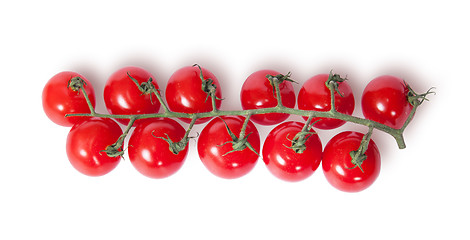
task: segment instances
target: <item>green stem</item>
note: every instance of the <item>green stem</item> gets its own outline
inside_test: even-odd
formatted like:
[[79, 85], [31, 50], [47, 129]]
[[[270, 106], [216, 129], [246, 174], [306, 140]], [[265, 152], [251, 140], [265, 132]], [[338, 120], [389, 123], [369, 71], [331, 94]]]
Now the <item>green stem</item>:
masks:
[[401, 132], [403, 132], [408, 125], [410, 123], [416, 112], [418, 105], [415, 106], [414, 105], [408, 117], [403, 125], [400, 129]]
[[216, 91], [210, 93], [210, 94], [212, 106], [212, 110], [213, 108], [212, 112], [216, 112], [219, 111], [216, 105], [216, 97], [215, 92]]
[[328, 83], [328, 87], [330, 91], [330, 103], [331, 107], [330, 112], [333, 113], [338, 112], [336, 111], [335, 102], [335, 97], [334, 93], [335, 93], [334, 85], [335, 83], [331, 81]]
[[96, 114], [95, 110], [91, 102], [87, 93], [84, 88], [85, 87], [81, 87], [81, 91], [83, 94], [87, 103], [88, 107], [89, 107], [91, 116], [95, 116]]
[[173, 112], [137, 115], [124, 115], [104, 114], [96, 113], [92, 115], [89, 113], [85, 113], [67, 114], [66, 116], [70, 117], [74, 116], [75, 117], [80, 116], [87, 117], [92, 116], [105, 118], [128, 119], [135, 117], [136, 119], [155, 118], [192, 118], [196, 116], [199, 118], [225, 116], [229, 115], [236, 116], [241, 116], [271, 113], [283, 113], [300, 116], [304, 116], [308, 117], [312, 115], [314, 117], [321, 117], [332, 118], [346, 121], [365, 126], [371, 126], [376, 129], [392, 135], [396, 139], [400, 149], [405, 147], [403, 140], [401, 129], [395, 129], [383, 124], [374, 121], [353, 116], [337, 112], [325, 112], [306, 110], [302, 110], [276, 106], [276, 107], [257, 109], [226, 111], [220, 110], [216, 112], [207, 112], [194, 114], [190, 113]]
[[242, 139], [245, 137], [246, 131], [247, 126], [250, 118], [251, 116], [251, 114], [248, 114], [245, 119], [241, 129], [240, 132], [239, 137], [237, 138]]
[[159, 91], [160, 90], [154, 89], [153, 92], [157, 98], [163, 108], [164, 113], [171, 112], [170, 110], [163, 100], [161, 95]]
[[310, 114], [310, 115], [307, 120], [304, 126], [303, 127], [302, 132], [308, 132], [313, 126], [314, 125], [310, 125], [312, 120], [313, 120], [314, 116], [314, 114]]
[[283, 107], [281, 95], [279, 84], [280, 84], [278, 80], [275, 78], [273, 81], [276, 94], [277, 104], [278, 107]]
[[185, 140], [185, 141], [189, 138], [189, 134], [192, 129], [192, 127], [193, 127], [195, 123], [198, 118], [196, 115], [193, 115], [192, 119], [189, 125], [187, 130], [186, 131], [182, 141]]

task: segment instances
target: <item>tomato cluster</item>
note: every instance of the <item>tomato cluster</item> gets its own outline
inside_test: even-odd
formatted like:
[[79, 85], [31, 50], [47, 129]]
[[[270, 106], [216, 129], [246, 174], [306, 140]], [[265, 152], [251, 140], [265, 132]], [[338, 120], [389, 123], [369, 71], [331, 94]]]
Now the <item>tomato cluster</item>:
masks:
[[[414, 105], [410, 99], [414, 93], [403, 80], [392, 76], [381, 76], [374, 79], [365, 87], [362, 97], [362, 111], [371, 131], [366, 134], [355, 132], [342, 132], [336, 135], [324, 147], [315, 129], [334, 129], [344, 124], [355, 108], [355, 98], [347, 81], [336, 74], [319, 74], [304, 82], [296, 98], [290, 74], [283, 75], [273, 70], [260, 70], [248, 76], [241, 89], [240, 98], [243, 110], [232, 112], [219, 110], [223, 99], [220, 84], [216, 76], [207, 69], [195, 65], [180, 68], [169, 79], [163, 99], [152, 74], [140, 67], [125, 67], [111, 74], [106, 83], [103, 94], [105, 104], [109, 114], [98, 114], [94, 112], [95, 102], [95, 92], [90, 82], [82, 75], [72, 72], [62, 72], [52, 77], [44, 87], [42, 98], [44, 111], [51, 120], [59, 125], [72, 127], [67, 138], [66, 151], [71, 165], [85, 175], [100, 176], [108, 173], [116, 167], [123, 155], [124, 141], [131, 127], [135, 127], [128, 142], [127, 150], [130, 161], [137, 171], [150, 178], [165, 178], [177, 172], [183, 164], [187, 156], [190, 131], [193, 125], [206, 123], [197, 140], [197, 151], [204, 166], [213, 174], [219, 177], [230, 179], [242, 177], [251, 171], [261, 157], [267, 168], [275, 177], [287, 181], [301, 181], [312, 175], [320, 165], [329, 183], [336, 188], [348, 192], [356, 192], [367, 188], [376, 180], [380, 171], [380, 156], [377, 146], [370, 138], [374, 126], [400, 130], [410, 117]], [[264, 125], [277, 125], [270, 131], [261, 148], [260, 136], [254, 123]], [[297, 101], [298, 107], [295, 112], [304, 117], [304, 121], [285, 121], [289, 116], [287, 109], [294, 109]], [[190, 124], [186, 129], [176, 119]], [[124, 132], [118, 122], [127, 126]]]

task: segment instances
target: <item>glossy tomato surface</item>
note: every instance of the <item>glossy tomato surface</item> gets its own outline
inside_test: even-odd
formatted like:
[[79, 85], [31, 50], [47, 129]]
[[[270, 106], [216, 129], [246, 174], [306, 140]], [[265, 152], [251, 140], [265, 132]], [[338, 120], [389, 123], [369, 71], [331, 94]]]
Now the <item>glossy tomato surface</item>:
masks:
[[303, 123], [289, 121], [291, 122], [284, 122], [273, 129], [268, 135], [263, 146], [262, 154], [264, 162], [271, 173], [278, 178], [287, 181], [293, 182], [303, 180], [312, 175], [318, 167], [321, 161], [322, 155], [322, 145], [318, 135], [311, 129], [311, 135], [305, 143], [306, 149], [301, 153], [296, 153], [291, 147], [293, 143], [289, 140], [293, 140], [297, 133], [301, 132], [304, 125]]
[[169, 143], [162, 138], [168, 138], [173, 142], [178, 142], [184, 138], [185, 130], [177, 121], [167, 118], [161, 118], [159, 119], [146, 119], [136, 126], [129, 140], [129, 145], [128, 152], [129, 158], [133, 166], [142, 174], [150, 178], [165, 178], [170, 176], [177, 172], [182, 166], [187, 155], [188, 146], [176, 154], [170, 151]]
[[93, 87], [88, 80], [81, 75], [74, 72], [66, 71], [57, 74], [48, 81], [45, 86], [42, 93], [42, 102], [44, 111], [50, 120], [59, 125], [69, 127], [84, 121], [90, 118], [84, 117], [65, 117], [66, 114], [73, 113], [90, 113], [90, 110], [82, 91], [74, 91], [67, 86], [71, 78], [77, 77], [81, 77], [85, 82], [84, 88], [88, 96], [93, 107], [95, 107], [95, 95]]
[[[128, 73], [140, 84], [148, 81], [151, 77], [153, 80], [151, 84], [158, 90], [158, 86], [153, 76], [149, 72], [142, 68], [130, 66], [120, 69], [112, 74], [108, 79], [105, 86], [103, 95], [107, 110], [110, 114], [125, 115], [147, 114], [158, 113], [160, 107], [160, 103], [157, 98], [153, 93], [147, 94], [143, 94], [142, 92], [128, 75]], [[117, 119], [118, 122], [127, 125], [130, 121], [127, 119]], [[141, 120], [137, 120], [138, 123]]]
[[[213, 110], [211, 99], [202, 89], [202, 82], [200, 78], [200, 69], [196, 66], [187, 66], [176, 71], [169, 79], [165, 92], [165, 96], [168, 106], [171, 111], [186, 113], [196, 113], [209, 112]], [[212, 79], [214, 84], [216, 85], [216, 92], [215, 94], [218, 99], [222, 98], [220, 85], [215, 75], [205, 68], [201, 68], [204, 79]], [[197, 124], [207, 122], [211, 118], [201, 118], [196, 121]], [[221, 104], [221, 100], [216, 100], [216, 107], [219, 108]], [[192, 120], [183, 118], [182, 120], [188, 123]]]
[[365, 154], [367, 157], [361, 165], [362, 171], [351, 162], [350, 152], [358, 150], [362, 139], [364, 135], [361, 133], [348, 131], [339, 133], [330, 140], [325, 147], [323, 155], [322, 166], [324, 174], [329, 183], [336, 188], [342, 191], [349, 192], [359, 192], [369, 187], [377, 178], [380, 171], [381, 163], [379, 151], [375, 143], [371, 139]]
[[[220, 118], [215, 118], [206, 125], [198, 138], [198, 143], [197, 147], [199, 156], [204, 165], [210, 172], [219, 177], [229, 179], [239, 178], [252, 170], [256, 163], [259, 156], [251, 150], [248, 147], [240, 151], [235, 151], [231, 152], [233, 149], [230, 136], [222, 119], [224, 120], [229, 128], [235, 136], [239, 137], [242, 126], [244, 122], [245, 118], [236, 116], [225, 116]], [[247, 126], [246, 131], [247, 140], [256, 151], [258, 154], [260, 151], [260, 139], [259, 134], [254, 124], [250, 121]]]
[[[276, 95], [270, 82], [266, 76], [267, 74], [275, 76], [281, 73], [273, 70], [261, 70], [251, 74], [245, 81], [242, 87], [240, 95], [241, 102], [243, 110], [252, 109], [256, 109], [273, 107], [277, 106], [277, 102]], [[289, 117], [289, 114], [279, 113], [271, 113], [267, 114], [262, 114], [254, 115], [250, 118], [253, 122], [264, 125], [271, 125], [279, 123], [285, 120]], [[295, 93], [291, 82], [285, 81], [279, 85], [282, 103], [285, 107], [294, 108], [296, 100]]]
[[402, 127], [409, 115], [413, 107], [408, 101], [408, 94], [409, 90], [402, 79], [388, 75], [387, 75], [374, 78], [364, 89], [361, 102], [363, 114], [366, 118], [389, 126], [393, 128], [398, 129]]
[[[329, 111], [331, 110], [331, 94], [329, 89], [324, 83], [328, 80], [329, 74], [319, 74], [307, 80], [300, 89], [298, 97], [298, 108], [302, 110]], [[345, 80], [344, 82], [338, 82], [338, 90], [342, 96], [340, 96], [336, 91], [334, 95], [335, 101], [335, 108], [338, 112], [350, 115], [353, 113], [355, 106], [355, 100], [351, 88]], [[315, 122], [314, 127], [321, 129], [333, 129], [342, 125], [346, 122], [338, 119], [326, 118], [314, 118], [311, 122]], [[305, 116], [304, 120], [308, 120]]]
[[105, 153], [101, 151], [105, 150], [110, 145], [114, 144], [118, 139], [122, 133], [122, 130], [116, 122], [107, 118], [92, 118], [73, 126], [67, 137], [66, 148], [67, 155], [72, 166], [80, 172], [89, 176], [101, 176], [107, 174], [117, 166], [120, 160], [120, 157], [110, 157]]

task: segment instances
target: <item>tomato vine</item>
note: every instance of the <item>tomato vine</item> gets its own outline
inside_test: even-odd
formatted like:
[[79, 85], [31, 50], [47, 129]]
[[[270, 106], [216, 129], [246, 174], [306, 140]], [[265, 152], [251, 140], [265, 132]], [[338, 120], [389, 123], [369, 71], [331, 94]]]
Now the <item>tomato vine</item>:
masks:
[[[152, 95], [158, 100], [158, 108], [155, 107], [157, 113], [149, 113], [139, 110], [139, 114], [105, 114], [95, 112], [94, 94], [87, 85], [88, 81], [80, 75], [72, 74], [67, 83], [67, 89], [79, 95], [82, 95], [90, 112], [78, 112], [74, 109], [65, 115], [65, 118], [79, 119], [108, 118], [116, 119], [127, 125], [125, 130], [116, 141], [100, 151], [110, 157], [121, 157], [123, 153], [123, 145], [131, 127], [153, 118], [179, 118], [190, 124], [181, 139], [182, 133], [179, 129], [179, 137], [171, 136], [167, 133], [161, 132], [156, 136], [151, 132], [152, 137], [165, 141], [169, 147], [167, 153], [177, 155], [184, 150], [184, 156], [180, 156], [178, 166], [182, 164], [190, 137], [190, 132], [195, 124], [200, 124], [214, 117], [220, 119], [218, 123], [208, 123], [220, 130], [225, 128], [227, 135], [219, 139], [227, 139], [216, 146], [231, 145], [231, 150], [219, 155], [223, 158], [235, 152], [252, 151], [259, 157], [259, 142], [254, 148], [248, 137], [254, 132], [247, 132], [247, 128], [254, 129], [250, 120], [253, 116], [265, 114], [281, 114], [302, 116], [307, 121], [299, 128], [300, 123], [286, 124], [277, 131], [283, 133], [290, 144], [283, 143], [284, 147], [292, 149], [295, 154], [303, 154], [306, 149], [306, 142], [316, 133], [312, 128], [319, 122], [325, 119], [333, 119], [365, 126], [369, 131], [365, 134], [342, 134], [352, 142], [347, 147], [359, 145], [347, 153], [349, 160], [348, 166], [343, 169], [358, 169], [363, 172], [362, 164], [370, 153], [368, 149], [373, 131], [378, 130], [391, 135], [395, 140], [400, 150], [406, 147], [403, 133], [413, 118], [417, 109], [424, 101], [428, 100], [427, 96], [434, 93], [432, 88], [422, 94], [418, 94], [404, 81], [391, 76], [382, 76], [370, 82], [365, 91], [362, 99], [364, 118], [351, 115], [352, 110], [337, 110], [338, 99], [343, 100], [348, 94], [347, 104], [354, 101], [349, 85], [345, 84], [346, 79], [337, 74], [332, 73], [315, 76], [303, 90], [303, 97], [304, 101], [310, 97], [307, 92], [321, 87], [322, 103], [330, 109], [310, 110], [312, 106], [306, 105], [298, 109], [283, 104], [283, 94], [280, 86], [294, 82], [290, 77], [290, 72], [285, 75], [269, 70], [258, 71], [249, 77], [250, 81], [254, 79], [266, 81], [263, 86], [267, 97], [271, 97], [271, 107], [228, 111], [219, 109], [220, 103], [223, 99], [220, 95], [219, 83], [209, 71], [196, 64], [192, 66], [180, 69], [178, 73], [186, 78], [175, 76], [173, 80], [175, 84], [180, 86], [189, 78], [193, 85], [186, 91], [192, 91], [199, 85], [197, 99], [204, 102], [193, 103], [193, 109], [175, 105], [180, 103], [172, 103], [174, 108], [187, 110], [174, 111], [169, 105], [168, 96], [166, 102], [162, 97], [160, 90], [149, 73], [142, 69], [136, 68], [125, 68], [115, 73], [113, 80], [115, 85], [123, 85], [122, 81], [131, 81], [123, 83], [128, 87], [134, 87], [140, 91], [133, 90], [132, 96], [136, 97], [143, 96], [153, 104]], [[233, 165], [248, 164], [245, 170], [234, 174], [223, 173], [225, 170], [217, 170], [220, 166], [206, 155], [205, 163], [211, 166], [212, 170], [223, 177], [232, 178], [241, 176], [253, 166], [232, 156]], [[389, 109], [389, 115], [376, 117], [377, 112], [383, 111], [387, 102], [380, 102], [384, 90], [383, 81], [388, 84], [387, 94], [398, 95], [400, 99], [394, 99], [400, 103], [391, 106], [400, 110]], [[304, 164], [299, 157], [297, 167], [290, 167], [291, 175], [287, 175], [276, 173], [279, 177], [292, 181], [300, 180], [312, 173], [315, 169], [302, 173], [298, 176], [294, 176], [295, 168], [302, 168], [312, 163]], [[139, 170], [150, 176], [158, 178], [169, 175], [172, 171], [164, 172], [151, 172], [145, 165], [145, 160], [140, 160]], [[315, 137], [320, 150], [314, 153], [308, 150], [310, 156], [321, 157], [321, 142]], [[238, 130], [234, 132], [226, 121], [228, 116], [240, 117], [229, 121]], [[160, 122], [153, 125], [164, 125], [169, 129], [173, 128], [174, 122]], [[144, 74], [137, 77], [124, 69], [131, 69]], [[280, 166], [270, 165], [270, 170], [277, 172]], [[127, 112], [121, 104], [116, 112]], [[331, 129], [333, 125], [324, 125], [318, 128]], [[283, 157], [289, 158], [289, 156], [277, 156], [282, 161]], [[79, 109], [84, 110], [84, 106], [82, 102]], [[159, 106], [162, 106], [162, 112], [158, 113]], [[357, 140], [359, 135], [362, 139], [359, 144]], [[172, 172], [176, 171], [179, 167], [173, 167]], [[46, 113], [53, 110], [45, 108]], [[148, 76], [147, 81], [141, 76]], [[71, 98], [78, 98], [68, 93]], [[271, 119], [272, 123], [279, 119]], [[119, 99], [119, 95], [113, 97]], [[194, 82], [200, 80], [199, 84]], [[307, 103], [311, 105], [318, 103]], [[148, 121], [144, 125], [149, 125]]]

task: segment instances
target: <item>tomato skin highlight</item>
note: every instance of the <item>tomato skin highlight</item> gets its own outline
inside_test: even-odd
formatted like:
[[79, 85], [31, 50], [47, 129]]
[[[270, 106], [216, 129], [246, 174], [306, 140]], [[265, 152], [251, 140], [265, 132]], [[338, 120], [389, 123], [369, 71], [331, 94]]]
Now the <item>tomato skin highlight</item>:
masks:
[[358, 167], [355, 167], [351, 160], [350, 152], [358, 150], [359, 147], [364, 134], [350, 131], [342, 132], [333, 137], [326, 145], [323, 153], [322, 168], [327, 181], [334, 187], [339, 190], [346, 192], [358, 192], [370, 187], [377, 178], [380, 172], [381, 163], [379, 150], [373, 140], [370, 140], [368, 147], [365, 153], [367, 159], [362, 163], [361, 167], [363, 171]]
[[183, 139], [186, 131], [179, 123], [174, 120], [167, 118], [159, 118], [157, 119], [146, 119], [136, 126], [129, 140], [128, 156], [135, 169], [143, 175], [150, 178], [159, 179], [168, 177], [176, 173], [182, 166], [187, 156], [188, 146], [177, 154], [172, 153], [169, 148], [169, 142], [157, 137], [169, 138], [174, 142], [178, 142]]
[[66, 148], [67, 155], [72, 166], [81, 173], [90, 176], [101, 176], [106, 174], [113, 170], [118, 164], [121, 158], [122, 157], [108, 157], [106, 153], [102, 152], [107, 147], [115, 143], [122, 133], [122, 130], [116, 122], [107, 118], [91, 118], [81, 123], [74, 125], [71, 129], [67, 137]]
[[[140, 91], [135, 83], [129, 78], [128, 73], [141, 84], [141, 83], [146, 82], [151, 78], [153, 79], [152, 83], [156, 90], [160, 89], [154, 78], [147, 70], [137, 67], [129, 66], [120, 69], [113, 73], [108, 79], [104, 88], [103, 96], [107, 110], [110, 114], [123, 115], [149, 114], [158, 113], [160, 107], [160, 103], [154, 94], [144, 94]], [[129, 123], [130, 119], [116, 119], [119, 123], [126, 125]], [[135, 122], [138, 123], [140, 119]]]
[[46, 84], [42, 93], [42, 103], [44, 111], [50, 120], [59, 125], [69, 127], [89, 119], [88, 117], [65, 117], [66, 114], [75, 113], [90, 113], [90, 110], [85, 98], [81, 90], [75, 91], [68, 87], [69, 80], [75, 77], [81, 77], [85, 82], [84, 88], [93, 107], [95, 107], [95, 95], [94, 90], [90, 82], [84, 77], [76, 72], [64, 71], [53, 76]]
[[288, 148], [292, 145], [291, 141], [297, 133], [301, 131], [304, 125], [303, 123], [290, 121], [291, 122], [284, 122], [273, 129], [268, 135], [264, 143], [262, 151], [263, 160], [270, 172], [276, 177], [285, 181], [294, 182], [300, 181], [306, 179], [314, 173], [320, 164], [322, 156], [322, 144], [318, 136], [313, 129], [312, 133], [306, 142], [305, 141], [306, 149], [301, 153], [297, 153], [292, 149]]
[[[244, 117], [234, 116], [224, 116], [220, 118], [215, 118], [206, 125], [198, 138], [198, 142], [197, 146], [199, 157], [206, 168], [213, 174], [221, 178], [230, 179], [240, 178], [250, 172], [255, 166], [259, 156], [251, 150], [248, 147], [240, 151], [229, 152], [233, 150], [232, 143], [226, 143], [232, 140], [228, 132], [224, 123], [221, 118], [226, 122], [232, 132], [238, 137], [245, 119]], [[260, 139], [259, 134], [254, 124], [250, 121], [248, 124], [245, 132], [248, 137], [248, 141], [258, 154], [260, 151]]]
[[362, 111], [365, 118], [381, 123], [396, 129], [401, 128], [410, 114], [413, 107], [408, 101], [408, 96], [409, 90], [402, 79], [388, 75], [380, 76], [368, 83], [363, 92], [361, 103], [362, 107]]
[[[273, 70], [261, 70], [255, 72], [248, 76], [243, 85], [241, 90], [240, 97], [243, 110], [252, 109], [259, 109], [263, 108], [276, 107], [278, 103], [277, 102], [276, 95], [273, 90], [273, 86], [265, 75], [269, 75], [275, 76], [281, 73]], [[277, 124], [285, 120], [289, 117], [289, 114], [281, 113], [269, 113], [267, 114], [259, 114], [251, 116], [250, 120], [261, 125], [272, 125]], [[294, 109], [296, 100], [295, 93], [291, 82], [285, 81], [279, 85], [283, 106]]]
[[[331, 107], [331, 93], [329, 89], [324, 83], [328, 80], [329, 74], [319, 74], [307, 80], [300, 89], [298, 97], [298, 108], [302, 110], [307, 110], [324, 111], [322, 112], [330, 111]], [[338, 112], [350, 115], [353, 113], [355, 106], [355, 100], [351, 88], [345, 80], [344, 82], [338, 82], [338, 89], [341, 93], [342, 97], [335, 91], [334, 95], [335, 101], [335, 108]], [[327, 130], [339, 127], [346, 123], [345, 121], [337, 119], [327, 118], [313, 118], [311, 122], [315, 122], [314, 127]], [[302, 117], [307, 121], [308, 117]]]
[[[186, 113], [199, 113], [208, 112], [213, 111], [211, 99], [206, 92], [202, 91], [202, 82], [200, 78], [200, 69], [196, 66], [187, 66], [178, 70], [172, 75], [168, 81], [165, 92], [165, 96], [168, 106], [171, 111]], [[215, 75], [205, 68], [201, 68], [204, 79], [212, 79], [214, 84], [217, 86], [215, 94], [218, 99], [216, 99], [216, 107], [220, 109], [221, 102], [222, 94], [220, 85]], [[196, 122], [197, 125], [208, 121], [212, 118], [199, 118]], [[180, 119], [188, 124], [192, 119], [185, 118]]]

